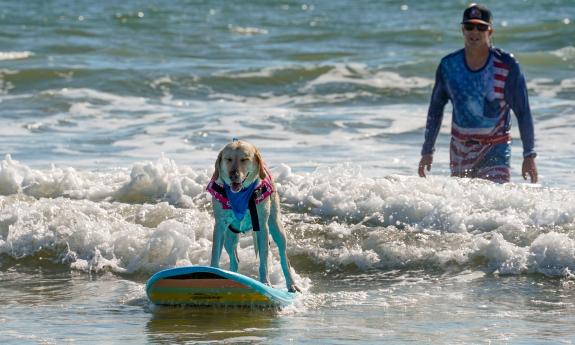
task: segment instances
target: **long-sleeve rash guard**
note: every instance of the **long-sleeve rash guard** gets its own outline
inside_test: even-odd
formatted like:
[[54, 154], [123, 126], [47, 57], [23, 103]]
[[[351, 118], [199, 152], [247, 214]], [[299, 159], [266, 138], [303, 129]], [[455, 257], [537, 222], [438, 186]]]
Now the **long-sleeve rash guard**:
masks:
[[523, 153], [524, 157], [534, 153], [534, 134], [533, 121], [529, 105], [526, 83], [518, 63], [512, 55], [496, 48], [491, 48], [488, 60], [484, 67], [479, 70], [473, 71], [466, 65], [464, 49], [459, 50], [443, 58], [437, 69], [435, 83], [428, 112], [424, 143], [421, 153], [424, 155], [433, 153], [435, 144], [441, 125], [445, 105], [449, 99], [453, 104], [452, 126], [452, 137], [459, 140], [488, 141], [504, 135], [509, 136], [510, 128], [510, 109], [516, 115], [523, 147]]

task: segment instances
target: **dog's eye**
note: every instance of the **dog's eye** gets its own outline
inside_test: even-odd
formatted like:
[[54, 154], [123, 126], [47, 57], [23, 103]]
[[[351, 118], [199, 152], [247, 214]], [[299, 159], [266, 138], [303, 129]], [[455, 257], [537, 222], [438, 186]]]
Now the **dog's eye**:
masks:
[[225, 161], [230, 162], [232, 162], [232, 159], [230, 158], [226, 158]]
[[242, 157], [241, 162], [246, 162], [250, 161], [250, 159], [246, 157], [244, 158], [243, 159]]

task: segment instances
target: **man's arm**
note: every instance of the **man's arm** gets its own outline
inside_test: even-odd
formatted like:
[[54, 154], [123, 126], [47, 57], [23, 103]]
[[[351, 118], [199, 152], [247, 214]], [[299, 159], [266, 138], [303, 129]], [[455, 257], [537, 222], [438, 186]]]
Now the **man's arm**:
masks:
[[430, 171], [433, 159], [434, 146], [442, 123], [444, 108], [448, 100], [448, 96], [445, 90], [445, 86], [441, 72], [441, 63], [438, 67], [436, 72], [435, 83], [432, 93], [427, 117], [424, 143], [421, 152], [422, 157], [421, 158], [418, 169], [419, 176], [426, 177], [425, 170]]
[[528, 97], [528, 92], [524, 76], [520, 69], [519, 64], [516, 62], [510, 72], [506, 93], [506, 99], [518, 120], [519, 130], [523, 146], [523, 154], [524, 160], [522, 166], [522, 177], [526, 180], [529, 175], [532, 184], [538, 182], [538, 174], [535, 162], [536, 153], [534, 149], [534, 128], [532, 115], [530, 109]]

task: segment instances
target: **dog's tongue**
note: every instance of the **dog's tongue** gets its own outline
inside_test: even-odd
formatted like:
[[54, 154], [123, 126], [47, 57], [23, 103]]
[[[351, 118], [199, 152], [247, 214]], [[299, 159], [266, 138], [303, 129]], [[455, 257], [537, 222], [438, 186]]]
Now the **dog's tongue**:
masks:
[[242, 188], [242, 183], [234, 182], [233, 183], [232, 181], [231, 186], [232, 191], [237, 192], [239, 192]]

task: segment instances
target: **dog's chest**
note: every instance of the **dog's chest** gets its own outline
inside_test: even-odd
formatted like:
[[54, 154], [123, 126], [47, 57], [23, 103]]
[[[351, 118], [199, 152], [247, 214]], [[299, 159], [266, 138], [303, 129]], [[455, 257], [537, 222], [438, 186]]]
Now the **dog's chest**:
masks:
[[247, 212], [242, 220], [240, 222], [235, 216], [232, 210], [226, 210], [224, 213], [224, 219], [227, 228], [230, 225], [235, 229], [241, 232], [245, 232], [251, 230], [252, 228], [252, 223], [251, 216], [249, 212]]

